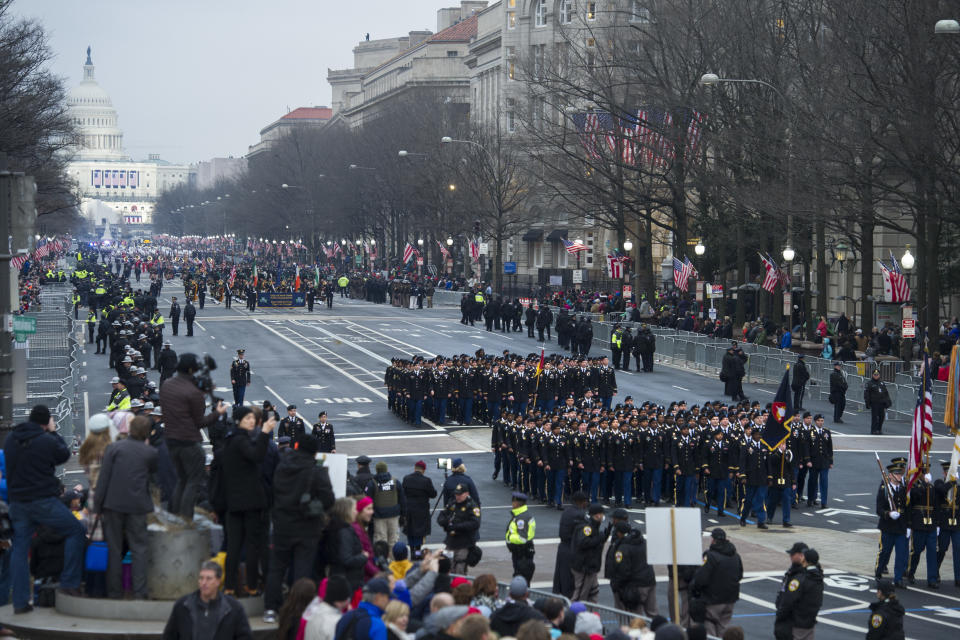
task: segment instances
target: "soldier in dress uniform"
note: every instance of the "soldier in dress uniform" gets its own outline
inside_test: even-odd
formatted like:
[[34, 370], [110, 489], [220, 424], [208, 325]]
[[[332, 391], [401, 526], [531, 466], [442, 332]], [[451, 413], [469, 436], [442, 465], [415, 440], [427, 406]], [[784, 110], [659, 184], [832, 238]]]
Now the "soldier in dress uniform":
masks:
[[902, 479], [905, 469], [898, 461], [887, 466], [889, 480], [887, 486], [881, 485], [878, 490], [876, 500], [876, 512], [879, 518], [878, 528], [882, 534], [875, 572], [877, 579], [881, 578], [886, 569], [891, 553], [896, 550], [894, 569], [894, 585], [903, 588], [903, 577], [908, 565], [908, 556], [906, 532], [908, 525], [907, 510], [907, 495]]
[[814, 427], [809, 431], [808, 439], [809, 462], [808, 495], [807, 506], [813, 506], [819, 491], [820, 508], [824, 510], [827, 506], [828, 494], [828, 481], [829, 471], [833, 466], [833, 444], [831, 431], [823, 425], [825, 421], [823, 415], [817, 414], [814, 418]]
[[305, 421], [297, 415], [297, 406], [292, 404], [287, 406], [287, 416], [281, 420], [277, 429], [277, 437], [289, 436], [292, 442], [306, 433]]
[[960, 525], [960, 506], [958, 502], [957, 479], [948, 477], [951, 464], [949, 461], [942, 461], [941, 465], [944, 472], [944, 479], [937, 479], [934, 484], [937, 495], [937, 521], [940, 531], [937, 548], [938, 552], [937, 556], [938, 570], [946, 555], [948, 548], [952, 547], [953, 574], [955, 586], [960, 587]]
[[468, 569], [467, 556], [470, 548], [474, 546], [479, 529], [481, 513], [480, 508], [471, 498], [469, 486], [464, 483], [458, 483], [453, 490], [453, 499], [445, 507], [438, 517], [438, 524], [447, 533], [444, 542], [447, 549], [454, 552], [452, 562], [451, 573], [465, 575]]
[[784, 441], [775, 451], [770, 453], [767, 460], [768, 468], [768, 480], [767, 515], [771, 522], [775, 515], [777, 506], [782, 504], [783, 514], [783, 528], [791, 528], [790, 517], [790, 509], [792, 502], [793, 492], [796, 487], [794, 476], [793, 452]]
[[312, 436], [318, 440], [320, 453], [336, 453], [335, 435], [333, 425], [327, 419], [327, 412], [321, 411], [318, 416], [318, 422], [313, 425], [312, 430]]
[[234, 406], [243, 406], [246, 387], [250, 384], [250, 366], [249, 362], [245, 360], [245, 349], [237, 349], [237, 357], [233, 361], [230, 368], [230, 376], [233, 390]]
[[928, 588], [939, 589], [938, 564], [936, 560], [937, 549], [938, 525], [936, 517], [936, 496], [928, 466], [924, 464], [921, 476], [917, 478], [910, 490], [909, 513], [909, 525], [912, 530], [911, 549], [911, 558], [907, 576], [909, 584], [915, 584], [915, 573], [924, 550], [926, 551], [927, 579]]
[[747, 517], [752, 508], [757, 518], [758, 528], [767, 530], [766, 519], [766, 500], [768, 481], [768, 471], [767, 466], [768, 450], [766, 446], [761, 440], [762, 429], [756, 426], [751, 433], [751, 438], [744, 447], [741, 453], [741, 482], [746, 483], [746, 493], [740, 514], [740, 526], [746, 526]]
[[703, 463], [703, 473], [708, 477], [707, 492], [704, 509], [704, 513], [708, 514], [712, 503], [716, 505], [718, 517], [723, 517], [734, 471], [731, 467], [731, 445], [723, 430], [718, 428], [713, 434], [713, 438], [705, 447], [705, 453]]

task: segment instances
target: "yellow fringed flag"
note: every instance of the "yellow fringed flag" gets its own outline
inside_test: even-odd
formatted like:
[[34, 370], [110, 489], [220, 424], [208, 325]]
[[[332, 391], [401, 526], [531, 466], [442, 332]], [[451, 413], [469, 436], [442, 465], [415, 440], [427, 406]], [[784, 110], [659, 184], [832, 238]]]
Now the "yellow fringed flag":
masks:
[[960, 347], [954, 346], [951, 351], [949, 374], [947, 387], [944, 422], [951, 430], [954, 435], [960, 436]]

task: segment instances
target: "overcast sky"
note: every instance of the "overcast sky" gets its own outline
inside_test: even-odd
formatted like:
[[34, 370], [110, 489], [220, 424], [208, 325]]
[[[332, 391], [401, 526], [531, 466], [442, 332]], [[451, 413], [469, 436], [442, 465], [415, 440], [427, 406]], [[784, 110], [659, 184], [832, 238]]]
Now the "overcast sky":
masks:
[[15, 0], [14, 14], [39, 19], [45, 27], [54, 56], [50, 68], [72, 87], [81, 81], [86, 47], [91, 45], [98, 83], [107, 90], [118, 113], [127, 153], [139, 160], [154, 152], [173, 162], [195, 162], [213, 157], [245, 154], [249, 145], [259, 142], [259, 130], [291, 109], [301, 106], [330, 105], [330, 88], [326, 81], [327, 69], [352, 68], [352, 49], [368, 33], [374, 39], [405, 35], [409, 30], [436, 29], [436, 11], [445, 6], [459, 6], [459, 1], [425, 0]]

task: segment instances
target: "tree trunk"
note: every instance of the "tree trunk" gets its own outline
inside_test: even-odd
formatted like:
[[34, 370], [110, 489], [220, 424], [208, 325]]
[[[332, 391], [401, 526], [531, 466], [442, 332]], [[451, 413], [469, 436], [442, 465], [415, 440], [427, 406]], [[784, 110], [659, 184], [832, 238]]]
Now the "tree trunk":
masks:
[[865, 334], [868, 334], [873, 324], [874, 310], [872, 299], [874, 248], [874, 231], [875, 227], [872, 194], [872, 190], [868, 185], [862, 192], [860, 225], [861, 233], [861, 272], [860, 276], [861, 298], [861, 317], [856, 323], [859, 328], [863, 329]]
[[817, 309], [816, 318], [808, 318], [807, 327], [808, 337], [812, 337], [812, 333], [818, 323], [821, 317], [827, 317], [828, 266], [826, 262], [826, 253], [825, 224], [822, 219], [818, 219], [815, 224], [816, 244], [817, 274]]
[[[745, 283], [746, 277], [746, 254], [744, 232], [744, 224], [736, 224], [736, 242], [737, 278], [734, 287], [738, 287]], [[737, 290], [737, 297], [735, 325], [742, 326], [745, 320], [746, 310], [744, 296], [744, 292]]]

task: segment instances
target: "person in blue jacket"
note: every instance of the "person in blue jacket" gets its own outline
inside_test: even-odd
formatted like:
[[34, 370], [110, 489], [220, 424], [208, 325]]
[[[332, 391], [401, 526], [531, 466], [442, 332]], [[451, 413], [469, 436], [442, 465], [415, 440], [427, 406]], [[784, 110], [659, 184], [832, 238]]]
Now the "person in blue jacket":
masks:
[[391, 593], [388, 582], [381, 578], [374, 578], [363, 587], [362, 599], [357, 608], [343, 615], [336, 627], [335, 637], [344, 640], [387, 640], [387, 627], [382, 619], [383, 612], [390, 600]]

